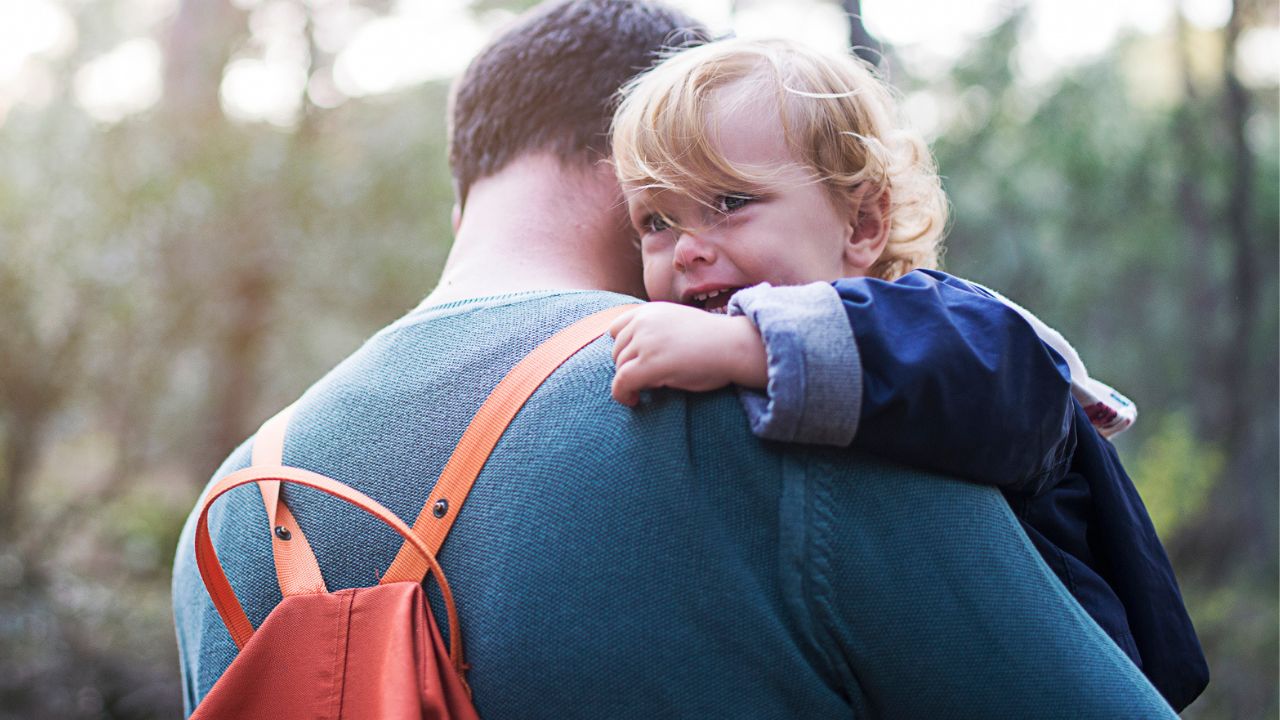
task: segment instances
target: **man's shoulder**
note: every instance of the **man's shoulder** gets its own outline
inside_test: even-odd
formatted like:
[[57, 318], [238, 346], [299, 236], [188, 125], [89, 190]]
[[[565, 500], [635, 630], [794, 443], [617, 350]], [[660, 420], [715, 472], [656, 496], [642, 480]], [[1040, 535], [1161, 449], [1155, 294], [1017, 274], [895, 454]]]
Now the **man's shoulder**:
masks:
[[[379, 332], [353, 360], [335, 370], [337, 376], [384, 372], [407, 363], [426, 374], [410, 374], [420, 385], [469, 385], [471, 392], [487, 393], [516, 364], [559, 331], [596, 312], [641, 301], [624, 295], [597, 291], [525, 293], [434, 305], [425, 303]], [[683, 424], [712, 425], [730, 434], [750, 434], [733, 392], [693, 394], [663, 390], [647, 393], [641, 406], [633, 410], [613, 402], [608, 389], [613, 377], [612, 340], [604, 334], [567, 358], [530, 399], [528, 409], [532, 415], [550, 409], [574, 408], [574, 416], [588, 423], [625, 423], [636, 432], [653, 432]]]
[[[629, 408], [614, 401], [609, 393], [614, 371], [611, 340], [605, 335], [573, 355], [532, 396], [508, 432], [538, 439], [547, 453], [571, 451], [574, 446], [593, 445], [592, 457], [601, 462], [645, 464], [679, 458], [695, 469], [731, 466], [743, 477], [779, 474], [784, 462], [812, 474], [858, 477], [865, 474], [926, 477], [920, 472], [847, 449], [825, 451], [815, 446], [761, 440], [753, 434], [736, 392], [730, 389], [701, 394], [665, 389], [646, 391], [637, 407]], [[582, 291], [513, 295], [440, 305], [424, 304], [379, 334], [399, 349], [429, 344], [412, 336], [430, 336], [430, 360], [414, 360], [419, 367], [443, 362], [445, 367], [435, 375], [435, 382], [457, 384], [456, 393], [487, 392], [508, 369], [558, 330], [599, 310], [641, 301], [615, 293]]]
[[379, 335], [396, 332], [409, 328], [454, 323], [493, 327], [494, 331], [506, 334], [535, 336], [568, 324], [591, 313], [612, 307], [643, 302], [636, 298], [613, 292], [590, 290], [547, 290], [509, 293], [467, 298], [438, 302], [430, 295], [408, 313], [382, 330]]

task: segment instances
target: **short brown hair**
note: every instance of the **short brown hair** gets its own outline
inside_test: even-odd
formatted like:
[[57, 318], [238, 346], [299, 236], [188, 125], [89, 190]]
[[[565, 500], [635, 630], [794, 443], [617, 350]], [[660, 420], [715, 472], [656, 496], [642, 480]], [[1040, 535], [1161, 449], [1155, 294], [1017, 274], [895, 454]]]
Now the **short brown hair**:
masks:
[[473, 182], [497, 172], [522, 154], [541, 151], [553, 153], [568, 161], [590, 161], [609, 156], [608, 129], [617, 92], [623, 83], [652, 65], [664, 49], [706, 42], [706, 29], [684, 13], [660, 4], [638, 0], [561, 0], [536, 6], [482, 50], [455, 83], [449, 109], [449, 159], [459, 203], [463, 203]]

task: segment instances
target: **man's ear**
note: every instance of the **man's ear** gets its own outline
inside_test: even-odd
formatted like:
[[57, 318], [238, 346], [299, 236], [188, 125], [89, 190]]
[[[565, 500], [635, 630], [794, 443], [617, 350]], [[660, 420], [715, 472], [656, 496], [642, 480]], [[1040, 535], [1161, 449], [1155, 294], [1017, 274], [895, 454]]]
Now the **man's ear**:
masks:
[[844, 268], [847, 276], [865, 276], [880, 258], [886, 246], [891, 224], [889, 220], [890, 194], [887, 188], [876, 197], [868, 197], [874, 190], [871, 183], [864, 182], [849, 192], [847, 196], [851, 211], [844, 253]]
[[454, 203], [451, 212], [451, 221], [453, 233], [456, 235], [460, 226], [462, 218], [462, 211], [461, 207], [458, 203]]

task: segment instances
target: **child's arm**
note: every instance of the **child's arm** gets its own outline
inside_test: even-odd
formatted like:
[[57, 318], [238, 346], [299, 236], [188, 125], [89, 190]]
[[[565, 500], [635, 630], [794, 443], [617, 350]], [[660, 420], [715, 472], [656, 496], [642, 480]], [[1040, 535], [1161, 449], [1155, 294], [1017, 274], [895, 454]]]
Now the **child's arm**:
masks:
[[769, 376], [765, 344], [752, 321], [748, 318], [719, 315], [668, 302], [651, 302], [619, 316], [608, 330], [615, 339], [613, 353], [616, 369], [611, 395], [619, 402], [631, 406], [638, 402], [640, 389], [664, 387], [700, 392], [713, 390], [733, 384], [748, 388], [765, 389]]
[[[1072, 386], [1072, 395], [1081, 404], [1095, 429], [1104, 437], [1110, 438], [1132, 427], [1137, 417], [1137, 408], [1130, 400], [1111, 387], [1091, 377], [1076, 351], [1064, 337], [1029, 311], [1001, 294], [987, 287], [968, 282], [971, 286], [994, 297], [1020, 314], [1034, 329], [1042, 341], [1063, 357], [1069, 368]], [[954, 278], [950, 281], [965, 282]]]
[[[749, 316], [763, 337], [754, 347], [765, 349], [767, 393], [743, 391], [742, 396], [755, 433], [768, 439], [856, 446], [892, 459], [989, 484], [1032, 491], [1059, 478], [1074, 447], [1069, 374], [1061, 358], [1042, 344], [1031, 327], [1015, 312], [971, 285], [942, 274], [913, 273], [895, 283], [861, 279], [786, 288], [757, 287], [737, 293], [731, 306]], [[616, 326], [621, 348], [614, 348], [620, 369], [614, 396], [660, 386], [705, 390], [731, 383], [762, 389], [758, 357], [748, 352], [745, 332], [730, 319], [679, 307], [663, 314], [646, 312]], [[691, 387], [688, 375], [697, 372], [698, 388]], [[674, 323], [675, 310], [688, 317]]]
[[[1066, 361], [1045, 343], [1018, 312], [976, 286], [942, 273], [917, 270], [893, 282], [866, 278], [846, 279], [831, 284], [843, 309], [844, 330], [851, 330], [859, 355], [863, 393], [854, 445], [899, 461], [980, 482], [1031, 493], [1057, 482], [1064, 474], [1075, 447], [1071, 377]], [[766, 306], [754, 313], [758, 323], [777, 324]], [[739, 301], [748, 315], [753, 298], [748, 294]]]

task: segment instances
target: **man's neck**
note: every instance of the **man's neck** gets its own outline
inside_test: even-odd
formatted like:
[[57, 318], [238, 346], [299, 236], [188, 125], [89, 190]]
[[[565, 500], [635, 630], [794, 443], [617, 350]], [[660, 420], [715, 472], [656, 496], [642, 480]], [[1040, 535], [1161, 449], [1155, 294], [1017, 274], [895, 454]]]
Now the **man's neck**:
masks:
[[574, 170], [545, 155], [519, 159], [497, 174], [474, 183], [468, 195], [466, 206], [439, 284], [427, 299], [432, 304], [490, 295], [542, 290], [593, 289], [637, 295], [643, 292], [639, 256], [624, 227], [625, 213], [621, 211], [621, 196], [607, 168]]

